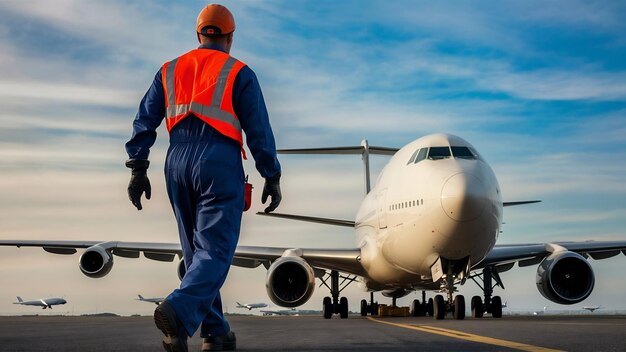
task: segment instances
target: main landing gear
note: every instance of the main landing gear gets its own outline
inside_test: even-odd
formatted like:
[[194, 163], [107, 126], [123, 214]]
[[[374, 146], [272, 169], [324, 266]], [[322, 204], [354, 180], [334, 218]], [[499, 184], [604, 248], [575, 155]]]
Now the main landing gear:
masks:
[[370, 302], [368, 303], [366, 299], [361, 300], [360, 308], [360, 312], [361, 316], [366, 316], [369, 314], [368, 313], [373, 316], [377, 316], [378, 314], [378, 310], [379, 306], [377, 302], [374, 302], [373, 296], [374, 292], [370, 292]]
[[412, 301], [410, 309], [411, 315], [415, 317], [420, 316], [434, 316], [434, 298], [429, 298], [427, 302], [426, 297], [426, 292], [422, 290], [422, 301], [416, 299]]
[[[344, 319], [348, 317], [349, 308], [348, 305], [348, 299], [344, 297], [339, 298], [339, 293], [351, 283], [356, 280], [356, 277], [350, 276], [342, 276], [342, 281], [340, 284], [339, 280], [340, 276], [338, 271], [332, 270], [330, 274], [322, 279], [322, 285], [326, 286], [330, 291], [332, 297], [324, 297], [323, 302], [323, 315], [325, 319], [330, 319], [333, 314], [339, 314], [340, 318]], [[328, 278], [330, 278], [330, 287], [327, 282]]]
[[[497, 270], [493, 266], [488, 266], [483, 269], [482, 274], [477, 274], [469, 277], [483, 290], [484, 296], [484, 303], [480, 296], [473, 296], [471, 302], [472, 317], [479, 318], [483, 317], [484, 313], [490, 313], [495, 318], [502, 318], [502, 301], [500, 296], [492, 296], [493, 290], [496, 286], [500, 286], [504, 290], [504, 286]], [[474, 277], [479, 277], [482, 276], [482, 284]], [[494, 280], [496, 284], [492, 284]]]

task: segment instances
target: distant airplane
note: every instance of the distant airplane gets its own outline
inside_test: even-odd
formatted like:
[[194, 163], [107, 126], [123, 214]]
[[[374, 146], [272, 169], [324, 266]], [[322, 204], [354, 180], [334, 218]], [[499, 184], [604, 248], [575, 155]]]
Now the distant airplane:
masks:
[[263, 313], [263, 315], [298, 315], [299, 313], [299, 311], [294, 308], [290, 308], [292, 309], [278, 310], [260, 310], [261, 313]]
[[599, 306], [583, 306], [582, 308], [585, 310], [587, 310], [591, 312], [595, 312], [594, 311], [599, 309], [603, 307]]
[[533, 315], [544, 315], [546, 312], [548, 308], [549, 307], [545, 306], [543, 307], [543, 311], [537, 311], [533, 312]]
[[154, 303], [157, 305], [158, 305], [164, 301], [164, 298], [144, 298], [142, 295], [138, 294], [138, 297], [140, 297], [136, 300], [147, 302]]
[[254, 308], [260, 308], [267, 307], [267, 304], [263, 303], [258, 303], [242, 304], [238, 302], [236, 302], [237, 304], [236, 308], [245, 308], [249, 310], [253, 309]]
[[49, 298], [30, 301], [24, 301], [21, 297], [17, 296], [17, 298], [18, 302], [14, 302], [13, 304], [25, 305], [38, 306], [42, 307], [42, 309], [50, 308], [51, 310], [53, 305], [62, 305], [67, 303], [66, 299], [60, 298]]

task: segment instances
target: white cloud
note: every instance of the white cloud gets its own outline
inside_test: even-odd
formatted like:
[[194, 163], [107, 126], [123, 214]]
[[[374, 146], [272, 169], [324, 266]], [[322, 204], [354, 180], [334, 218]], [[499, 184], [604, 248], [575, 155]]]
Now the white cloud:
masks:
[[535, 100], [617, 100], [621, 101], [626, 100], [626, 72], [613, 72], [593, 71], [585, 69], [562, 71], [558, 69], [541, 69], [528, 72], [490, 72], [483, 76], [478, 78], [478, 84], [483, 89], [503, 92], [519, 98]]
[[0, 96], [2, 96], [2, 100], [6, 99], [11, 101], [20, 100], [27, 102], [37, 101], [38, 104], [45, 104], [51, 101], [56, 102], [62, 102], [70, 104], [88, 104], [93, 106], [124, 107], [129, 107], [137, 104], [138, 95], [136, 90], [124, 90], [107, 88], [96, 86], [91, 86], [84, 84], [61, 84], [50, 82], [4, 81], [0, 81]]

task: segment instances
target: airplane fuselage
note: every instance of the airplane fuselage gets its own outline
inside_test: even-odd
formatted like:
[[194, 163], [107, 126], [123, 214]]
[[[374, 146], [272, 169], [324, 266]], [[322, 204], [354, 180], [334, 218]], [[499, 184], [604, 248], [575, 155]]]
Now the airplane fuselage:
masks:
[[29, 301], [20, 301], [13, 303], [16, 304], [24, 305], [37, 306], [42, 307], [42, 309], [50, 308], [54, 305], [62, 305], [67, 303], [65, 299], [61, 298], [48, 298], [44, 299]]
[[440, 134], [434, 134], [418, 139], [399, 150], [382, 171], [377, 183], [362, 203], [356, 218], [357, 245], [361, 248], [361, 262], [367, 273], [364, 281], [369, 289], [380, 290], [388, 287], [397, 287], [433, 289], [439, 287], [433, 278], [433, 265], [441, 259], [446, 262], [468, 262], [470, 266], [481, 261], [494, 246], [498, 236], [502, 217], [502, 202], [498, 183], [493, 171], [469, 143], [456, 136]]

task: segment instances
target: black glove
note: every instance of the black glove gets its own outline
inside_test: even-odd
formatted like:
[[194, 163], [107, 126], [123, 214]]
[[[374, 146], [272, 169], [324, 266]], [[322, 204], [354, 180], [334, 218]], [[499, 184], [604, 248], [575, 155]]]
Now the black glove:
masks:
[[151, 199], [151, 187], [150, 182], [147, 176], [147, 169], [149, 165], [149, 160], [139, 160], [131, 159], [126, 162], [126, 166], [132, 169], [130, 181], [128, 187], [128, 196], [131, 202], [138, 210], [142, 210], [141, 199], [141, 195], [145, 192], [146, 199]]
[[271, 197], [271, 201], [268, 207], [265, 208], [264, 212], [269, 213], [273, 211], [277, 208], [281, 201], [282, 197], [280, 187], [280, 180], [281, 174], [279, 173], [278, 175], [271, 177], [267, 178], [266, 177], [261, 199], [263, 204], [265, 204], [269, 195]]

